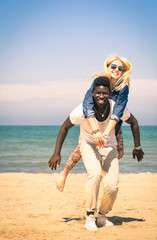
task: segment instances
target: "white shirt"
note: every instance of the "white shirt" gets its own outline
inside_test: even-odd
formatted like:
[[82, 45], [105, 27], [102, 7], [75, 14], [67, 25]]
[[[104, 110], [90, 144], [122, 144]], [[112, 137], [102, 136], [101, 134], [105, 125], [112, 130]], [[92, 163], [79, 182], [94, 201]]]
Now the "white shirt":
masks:
[[[85, 141], [89, 143], [90, 144], [95, 144], [94, 138], [92, 132], [92, 130], [89, 124], [87, 119], [84, 118], [83, 111], [83, 107], [81, 103], [80, 105], [75, 108], [70, 114], [70, 120], [72, 124], [80, 124], [80, 130], [79, 143], [82, 143], [80, 142]], [[110, 104], [110, 112], [108, 117], [105, 121], [101, 122], [99, 122], [95, 117], [96, 122], [101, 133], [103, 133], [108, 124], [111, 115], [113, 111], [114, 104], [115, 104], [113, 100], [109, 100]], [[107, 142], [107, 146], [109, 147], [110, 146], [116, 147], [117, 143], [115, 133], [115, 129], [113, 129]], [[126, 121], [130, 116], [131, 115], [127, 108], [125, 108], [123, 115], [121, 119], [124, 121]]]

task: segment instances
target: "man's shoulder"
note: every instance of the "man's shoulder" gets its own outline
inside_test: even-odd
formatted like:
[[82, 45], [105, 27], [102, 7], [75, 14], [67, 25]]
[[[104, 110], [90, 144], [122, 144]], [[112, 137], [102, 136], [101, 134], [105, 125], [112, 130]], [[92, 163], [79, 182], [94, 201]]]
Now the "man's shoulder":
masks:
[[74, 108], [71, 113], [75, 111], [76, 112], [78, 112], [78, 114], [82, 114], [83, 112], [83, 104], [80, 104]]
[[83, 106], [84, 105], [80, 104], [78, 106], [74, 108], [72, 112], [71, 112], [69, 117], [70, 117], [71, 122], [74, 124], [79, 124], [80, 123], [83, 118], [84, 120], [83, 110]]

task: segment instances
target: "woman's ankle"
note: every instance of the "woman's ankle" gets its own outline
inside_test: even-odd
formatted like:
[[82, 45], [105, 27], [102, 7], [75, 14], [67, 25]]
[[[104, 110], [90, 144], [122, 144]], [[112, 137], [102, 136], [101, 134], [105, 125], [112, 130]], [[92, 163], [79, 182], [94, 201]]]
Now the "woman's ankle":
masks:
[[65, 168], [64, 168], [62, 172], [59, 174], [65, 177], [66, 178], [69, 172], [69, 169]]

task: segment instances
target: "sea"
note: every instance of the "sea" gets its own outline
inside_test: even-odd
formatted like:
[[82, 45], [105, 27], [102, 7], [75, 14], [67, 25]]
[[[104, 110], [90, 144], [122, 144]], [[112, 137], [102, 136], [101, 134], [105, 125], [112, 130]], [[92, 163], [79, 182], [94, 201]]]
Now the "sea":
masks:
[[[53, 152], [55, 145], [58, 132], [59, 132], [60, 126], [0, 126], [0, 173], [9, 172], [41, 173], [52, 173], [52, 172], [48, 167], [48, 162]], [[124, 126], [122, 127], [124, 142], [124, 157], [119, 161], [120, 169], [120, 173], [126, 174], [131, 173], [157, 173], [157, 126], [140, 126], [140, 130], [141, 142], [142, 148], [145, 154], [142, 162], [138, 162], [137, 160], [133, 160], [132, 153], [133, 147], [134, 147], [132, 134], [130, 126]], [[79, 126], [75, 126], [71, 129], [70, 129], [66, 139], [63, 145], [61, 153], [62, 158], [60, 166], [53, 173], [60, 173], [63, 169], [66, 162], [68, 158], [75, 148], [77, 146], [79, 133]], [[82, 159], [81, 159], [71, 171], [71, 173], [79, 174], [83, 174], [87, 172], [86, 171]]]

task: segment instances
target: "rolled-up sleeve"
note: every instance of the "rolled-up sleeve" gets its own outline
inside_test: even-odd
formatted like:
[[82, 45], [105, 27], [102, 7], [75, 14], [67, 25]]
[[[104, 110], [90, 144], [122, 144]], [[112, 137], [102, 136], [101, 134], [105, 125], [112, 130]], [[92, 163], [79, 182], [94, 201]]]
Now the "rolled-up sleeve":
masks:
[[123, 89], [118, 92], [117, 95], [115, 99], [114, 98], [112, 99], [116, 102], [115, 103], [113, 110], [113, 114], [111, 115], [111, 119], [113, 119], [119, 121], [123, 115], [123, 113], [128, 101], [129, 87], [126, 85]]
[[93, 87], [94, 81], [93, 82], [89, 90], [86, 92], [85, 97], [83, 103], [83, 113], [85, 118], [93, 118], [94, 116], [94, 108], [93, 110], [94, 106], [94, 102], [92, 94]]

